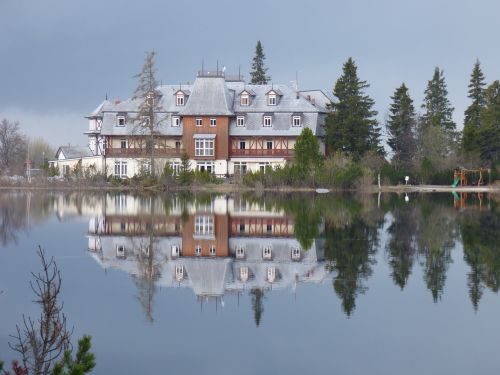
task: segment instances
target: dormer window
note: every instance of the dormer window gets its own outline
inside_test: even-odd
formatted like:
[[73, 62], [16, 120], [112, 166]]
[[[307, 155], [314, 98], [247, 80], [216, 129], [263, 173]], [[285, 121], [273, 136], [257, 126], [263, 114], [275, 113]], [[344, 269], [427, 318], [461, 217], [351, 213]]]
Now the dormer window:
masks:
[[116, 119], [117, 119], [116, 126], [125, 126], [125, 116], [123, 115], [118, 115]]
[[180, 92], [179, 91], [176, 95], [176, 105], [179, 106], [184, 106], [185, 104], [185, 97], [184, 93]]
[[243, 94], [241, 94], [240, 101], [241, 106], [249, 106], [250, 102], [250, 99], [249, 94], [245, 93]]
[[237, 247], [236, 248], [236, 258], [239, 259], [243, 259], [245, 256], [245, 251], [244, 247], [239, 246]]
[[277, 103], [277, 97], [275, 93], [273, 92], [272, 92], [268, 94], [268, 105], [273, 106], [275, 106]]
[[245, 117], [243, 116], [237, 116], [236, 121], [236, 126], [239, 127], [244, 127], [245, 125]]
[[179, 127], [181, 121], [179, 116], [172, 116], [172, 126], [175, 127]]
[[272, 116], [270, 115], [264, 115], [263, 118], [263, 126], [266, 127], [271, 127], [272, 125]]
[[272, 259], [272, 252], [271, 247], [268, 246], [264, 246], [262, 250], [262, 255], [263, 259], [268, 260]]
[[292, 118], [292, 126], [295, 127], [301, 127], [302, 123], [301, 125], [301, 116], [297, 115], [293, 115]]

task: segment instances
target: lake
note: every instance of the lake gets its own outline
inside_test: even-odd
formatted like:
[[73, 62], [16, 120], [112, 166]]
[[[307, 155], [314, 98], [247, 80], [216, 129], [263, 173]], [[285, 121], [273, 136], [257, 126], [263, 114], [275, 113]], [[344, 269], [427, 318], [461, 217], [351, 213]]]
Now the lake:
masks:
[[92, 350], [98, 359], [94, 374], [192, 374], [201, 373], [226, 374], [327, 374], [497, 374], [499, 370], [498, 339], [500, 332], [500, 196], [480, 194], [414, 194], [408, 195], [316, 194], [196, 194], [156, 195], [25, 192], [1, 192], [0, 197], [0, 359], [9, 361], [15, 356], [7, 345], [23, 315], [36, 317], [39, 313], [30, 287], [31, 273], [41, 270], [36, 252], [39, 245], [56, 261], [62, 275], [62, 298], [69, 325], [74, 327], [73, 342], [85, 334], [92, 335]]

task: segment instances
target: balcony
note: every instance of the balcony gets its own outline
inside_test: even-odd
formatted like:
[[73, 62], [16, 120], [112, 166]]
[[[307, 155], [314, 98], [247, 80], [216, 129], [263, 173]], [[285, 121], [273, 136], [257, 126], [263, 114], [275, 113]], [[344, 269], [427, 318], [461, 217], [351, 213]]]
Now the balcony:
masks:
[[294, 153], [294, 149], [230, 149], [229, 153], [231, 157], [280, 157], [289, 158], [293, 157]]
[[[105, 153], [106, 157], [129, 157], [134, 158], [149, 157], [150, 155], [149, 151], [145, 149], [137, 148], [106, 148]], [[180, 148], [170, 148], [168, 149], [155, 149], [154, 154], [155, 157], [181, 157], [184, 150]]]

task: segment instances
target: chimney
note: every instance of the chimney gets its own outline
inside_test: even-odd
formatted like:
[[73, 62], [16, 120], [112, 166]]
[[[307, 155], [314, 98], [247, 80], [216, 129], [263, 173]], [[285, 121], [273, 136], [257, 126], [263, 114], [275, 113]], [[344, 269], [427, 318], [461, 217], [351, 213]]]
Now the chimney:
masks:
[[120, 104], [121, 100], [119, 99], [115, 99], [114, 102], [115, 106], [116, 105]]

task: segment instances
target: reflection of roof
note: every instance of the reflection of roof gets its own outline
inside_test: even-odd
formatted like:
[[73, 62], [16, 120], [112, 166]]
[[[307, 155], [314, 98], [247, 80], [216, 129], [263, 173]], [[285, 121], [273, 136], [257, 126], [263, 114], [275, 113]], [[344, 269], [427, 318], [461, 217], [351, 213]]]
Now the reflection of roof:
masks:
[[231, 258], [183, 258], [181, 262], [186, 269], [193, 290], [197, 296], [223, 296], [230, 268]]

